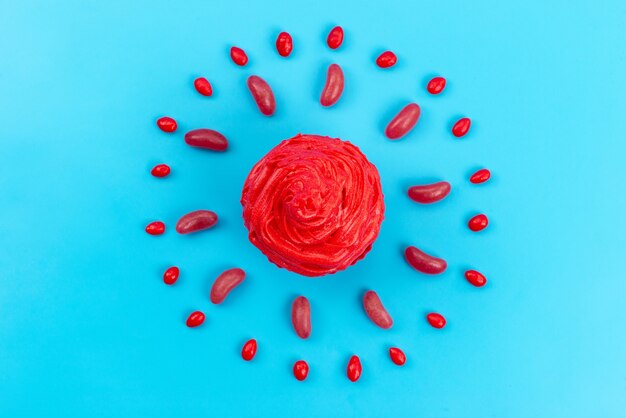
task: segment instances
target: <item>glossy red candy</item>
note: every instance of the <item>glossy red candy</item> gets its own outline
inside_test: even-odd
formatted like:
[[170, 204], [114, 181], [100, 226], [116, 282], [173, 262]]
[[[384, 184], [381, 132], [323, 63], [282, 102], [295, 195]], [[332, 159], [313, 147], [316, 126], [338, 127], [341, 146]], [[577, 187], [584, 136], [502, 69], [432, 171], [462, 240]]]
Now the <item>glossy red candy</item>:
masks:
[[328, 69], [327, 74], [326, 82], [320, 98], [320, 102], [323, 106], [328, 107], [334, 105], [341, 97], [344, 87], [344, 75], [341, 67], [337, 64], [331, 64]]
[[270, 116], [274, 114], [276, 107], [275, 97], [271, 88], [267, 82], [260, 77], [253, 75], [248, 78], [247, 85], [256, 103], [259, 110], [266, 116]]
[[403, 108], [388, 124], [385, 131], [387, 138], [394, 140], [402, 137], [412, 130], [416, 124], [420, 116], [421, 111], [419, 106], [415, 103], [410, 103]]
[[177, 123], [175, 119], [165, 116], [167, 117], [162, 117], [157, 120], [157, 126], [164, 132], [171, 133], [177, 130]]
[[427, 320], [432, 327], [439, 329], [443, 328], [446, 324], [446, 320], [445, 319], [441, 314], [437, 313], [429, 313], [427, 316]]
[[478, 184], [483, 183], [490, 179], [491, 174], [489, 170], [487, 169], [481, 169], [477, 171], [470, 177], [470, 182], [474, 184]]
[[217, 223], [218, 219], [217, 215], [213, 212], [208, 210], [197, 210], [186, 214], [180, 218], [176, 225], [176, 231], [180, 234], [186, 234], [203, 230], [213, 227]]
[[420, 272], [427, 274], [439, 274], [444, 272], [447, 267], [447, 262], [443, 259], [432, 256], [425, 253], [413, 246], [408, 246], [405, 251], [405, 257], [407, 262], [415, 269]]
[[228, 142], [225, 136], [214, 130], [203, 128], [190, 131], [186, 133], [184, 138], [186, 143], [191, 146], [220, 152], [225, 151], [228, 147]]
[[210, 294], [210, 299], [213, 304], [221, 304], [233, 289], [244, 281], [246, 275], [245, 271], [239, 268], [233, 268], [223, 272], [217, 277], [212, 286]]
[[327, 39], [327, 43], [330, 49], [336, 49], [340, 47], [343, 41], [344, 36], [344, 32], [341, 26], [335, 26], [329, 33]]
[[360, 378], [362, 371], [362, 366], [359, 357], [354, 354], [350, 359], [348, 363], [347, 370], [347, 376], [351, 382], [356, 382]]
[[394, 364], [401, 366], [405, 364], [406, 360], [406, 356], [402, 350], [396, 347], [391, 347], [389, 350], [389, 354], [391, 359]]
[[481, 287], [485, 285], [487, 281], [485, 276], [481, 273], [475, 270], [467, 270], [465, 273], [465, 277], [467, 281], [471, 284], [476, 287]]
[[180, 272], [179, 268], [175, 266], [171, 266], [173, 267], [170, 267], [165, 271], [163, 275], [163, 279], [164, 283], [168, 285], [172, 285], [178, 280]]
[[213, 92], [212, 87], [210, 83], [207, 79], [203, 77], [200, 77], [194, 80], [194, 86], [198, 93], [199, 93], [204, 96], [211, 96]]
[[370, 290], [365, 293], [363, 300], [363, 305], [366, 313], [372, 322], [383, 329], [387, 329], [391, 328], [393, 324], [393, 320], [385, 308], [376, 292]]
[[169, 175], [171, 170], [169, 166], [165, 164], [159, 164], [152, 168], [151, 172], [152, 176], [156, 177], [161, 178], [165, 177]]
[[462, 137], [466, 135], [470, 129], [471, 124], [471, 120], [468, 118], [460, 118], [454, 125], [452, 129], [452, 132], [455, 137]]
[[391, 67], [396, 64], [397, 60], [397, 56], [391, 51], [384, 51], [376, 60], [376, 64], [381, 68], [387, 68]]
[[427, 90], [430, 94], [435, 95], [439, 94], [444, 90], [446, 83], [446, 79], [443, 77], [434, 77], [428, 82], [427, 86]]
[[230, 55], [232, 60], [235, 64], [240, 66], [244, 66], [248, 63], [248, 59], [247, 55], [244, 50], [238, 47], [233, 46], [230, 51]]
[[309, 367], [305, 360], [299, 360], [297, 361], [296, 361], [293, 367], [293, 372], [294, 376], [297, 380], [302, 381], [306, 379], [308, 375], [309, 371]]
[[151, 235], [160, 235], [164, 233], [165, 231], [165, 225], [163, 222], [159, 221], [154, 221], [147, 225], [145, 229], [146, 232]]
[[487, 216], [483, 214], [479, 214], [471, 218], [468, 222], [468, 226], [470, 230], [476, 232], [480, 231], [484, 229], [488, 226], [488, 220]]
[[250, 339], [250, 340], [246, 342], [242, 348], [241, 356], [245, 361], [249, 361], [253, 359], [256, 354], [257, 350], [257, 341], [254, 339]]
[[430, 204], [444, 199], [451, 191], [451, 186], [448, 182], [443, 181], [424, 185], [413, 186], [408, 189], [408, 195], [413, 201], [424, 204]]
[[293, 49], [293, 40], [290, 34], [286, 32], [281, 32], [278, 36], [276, 42], [276, 47], [279, 54], [283, 57], [288, 57], [291, 53]]
[[292, 305], [292, 324], [296, 333], [300, 338], [305, 339], [310, 336], [312, 327], [311, 325], [310, 308], [310, 304], [307, 298], [303, 296], [299, 296], [294, 301]]
[[205, 315], [203, 312], [199, 311], [193, 311], [189, 316], [185, 324], [189, 327], [196, 327], [201, 325], [205, 320]]

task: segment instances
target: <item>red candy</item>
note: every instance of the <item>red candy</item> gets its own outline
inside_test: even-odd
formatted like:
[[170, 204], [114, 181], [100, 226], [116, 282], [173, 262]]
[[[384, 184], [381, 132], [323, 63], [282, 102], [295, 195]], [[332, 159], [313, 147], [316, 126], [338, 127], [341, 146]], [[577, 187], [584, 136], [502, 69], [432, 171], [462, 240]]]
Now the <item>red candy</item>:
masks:
[[343, 41], [344, 36], [344, 32], [341, 26], [335, 26], [329, 33], [327, 39], [327, 43], [330, 49], [336, 49], [340, 47]]
[[299, 296], [294, 301], [292, 305], [292, 324], [296, 333], [300, 338], [305, 339], [309, 337], [311, 333], [310, 303], [307, 298], [303, 296]]
[[455, 137], [462, 137], [467, 134], [470, 128], [471, 124], [471, 120], [468, 118], [460, 118], [454, 125], [452, 129], [452, 132]]
[[441, 200], [447, 196], [451, 189], [451, 185], [447, 182], [444, 181], [425, 185], [413, 186], [408, 189], [408, 195], [413, 201], [424, 204], [430, 204]]
[[201, 325], [205, 320], [205, 315], [203, 312], [199, 311], [195, 311], [190, 314], [185, 324], [189, 327], [196, 327]]
[[242, 348], [241, 356], [245, 361], [249, 361], [253, 359], [256, 354], [257, 350], [257, 341], [254, 339], [250, 339], [250, 340], [246, 342]]
[[399, 366], [401, 366], [405, 364], [406, 360], [406, 356], [402, 350], [398, 348], [392, 346], [389, 350], [389, 354], [391, 359], [393, 363]]
[[442, 77], [435, 77], [429, 81], [427, 85], [427, 90], [430, 94], [435, 95], [439, 94], [444, 90], [446, 83], [446, 79]]
[[470, 182], [474, 184], [478, 184], [483, 183], [490, 179], [491, 174], [489, 170], [487, 169], [481, 169], [477, 171], [470, 177]]
[[396, 64], [397, 60], [397, 58], [395, 54], [391, 51], [384, 51], [376, 60], [376, 64], [381, 68], [388, 68]]
[[189, 145], [194, 147], [206, 149], [214, 151], [225, 151], [228, 147], [228, 141], [222, 134], [214, 130], [203, 128], [190, 131], [185, 134], [185, 142]]
[[178, 280], [180, 272], [179, 268], [175, 266], [171, 266], [173, 267], [170, 267], [165, 271], [163, 275], [163, 279], [164, 283], [168, 285], [172, 285]]
[[159, 221], [154, 221], [147, 225], [145, 229], [146, 232], [151, 235], [160, 235], [164, 233], [165, 231], [165, 225], [163, 222]]
[[293, 372], [294, 376], [297, 380], [302, 381], [306, 379], [308, 375], [309, 371], [309, 367], [307, 363], [303, 360], [299, 360], [297, 361], [296, 361], [293, 367]]
[[212, 87], [210, 83], [207, 79], [203, 77], [200, 77], [194, 80], [194, 86], [198, 93], [199, 93], [204, 96], [211, 96], [213, 91], [212, 92]]
[[387, 329], [391, 328], [393, 324], [393, 320], [385, 308], [376, 292], [370, 290], [365, 293], [363, 300], [363, 305], [367, 315], [373, 323], [382, 328]]
[[328, 69], [327, 74], [326, 83], [320, 98], [320, 102], [323, 106], [328, 107], [334, 105], [341, 97], [344, 87], [344, 75], [341, 67], [337, 64], [331, 64]]
[[427, 320], [432, 327], [439, 329], [443, 328], [446, 324], [446, 320], [445, 319], [441, 314], [437, 313], [429, 313], [427, 316]]
[[407, 262], [415, 269], [420, 272], [427, 274], [439, 274], [444, 272], [447, 268], [447, 264], [445, 260], [428, 255], [417, 248], [413, 246], [408, 246], [405, 251], [405, 257]]
[[283, 57], [287, 57], [291, 54], [293, 47], [293, 42], [292, 38], [290, 34], [286, 32], [281, 32], [278, 36], [276, 42], [276, 47], [279, 54]]
[[362, 366], [359, 357], [354, 354], [350, 359], [348, 363], [347, 370], [347, 376], [351, 382], [356, 382], [360, 378], [362, 371]]
[[151, 171], [152, 176], [156, 177], [161, 178], [165, 177], [169, 175], [171, 170], [169, 166], [165, 164], [159, 164], [154, 167]]
[[244, 50], [238, 47], [233, 46], [230, 51], [230, 55], [233, 62], [237, 65], [241, 66], [245, 66], [248, 62], [248, 58]]
[[410, 103], [403, 108], [389, 123], [386, 128], [385, 134], [388, 138], [393, 140], [401, 138], [413, 129], [419, 118], [421, 111], [419, 105], [414, 103]]
[[244, 281], [246, 275], [245, 271], [239, 268], [234, 268], [225, 271], [218, 276], [211, 287], [210, 299], [213, 304], [221, 304], [233, 289]]
[[164, 132], [171, 133], [177, 130], [177, 123], [173, 118], [169, 117], [162, 117], [157, 120], [157, 126]]
[[186, 234], [203, 230], [213, 227], [217, 223], [218, 217], [214, 212], [207, 210], [197, 210], [184, 215], [177, 221], [176, 230], [179, 234]]
[[480, 231], [484, 229], [488, 226], [488, 220], [487, 216], [483, 214], [479, 214], [471, 218], [468, 222], [468, 226], [471, 231], [476, 232]]
[[355, 146], [342, 140], [313, 135], [299, 135], [291, 139], [284, 141], [273, 149], [253, 167], [244, 185], [241, 201], [243, 208], [244, 225], [248, 228], [250, 241], [265, 254], [272, 263], [289, 270], [310, 277], [331, 274], [344, 269], [362, 259], [369, 250], [378, 235], [384, 214], [384, 204], [378, 171]]
[[271, 88], [265, 80], [255, 75], [248, 77], [247, 84], [249, 89], [261, 113], [267, 116], [273, 115], [275, 111], [276, 105], [275, 99]]
[[471, 284], [476, 287], [481, 287], [485, 285], [487, 281], [485, 276], [479, 272], [475, 270], [467, 270], [465, 273], [465, 277], [467, 281]]

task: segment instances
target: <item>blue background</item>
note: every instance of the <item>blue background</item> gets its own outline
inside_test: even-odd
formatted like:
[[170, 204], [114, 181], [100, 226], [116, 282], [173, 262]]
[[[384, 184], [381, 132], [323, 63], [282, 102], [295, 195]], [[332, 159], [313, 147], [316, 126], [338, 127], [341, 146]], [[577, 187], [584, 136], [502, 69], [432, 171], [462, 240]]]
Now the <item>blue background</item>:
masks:
[[[622, 1], [385, 1], [369, 7], [358, 1], [245, 2], [63, 1], [53, 2], [3, 1], [0, 27], [0, 416], [5, 417], [283, 417], [626, 417], [626, 278], [624, 265], [626, 245], [625, 31], [626, 4]], [[301, 132], [343, 137], [357, 144], [380, 169], [388, 212], [379, 238], [367, 259], [334, 277], [307, 279], [274, 267], [247, 241], [238, 203], [241, 186], [252, 164], [282, 139]], [[451, 267], [439, 277], [422, 276], [405, 265], [400, 251], [409, 243], [446, 258]], [[417, 101], [424, 111], [416, 129], [400, 142], [387, 141], [382, 133], [387, 120], [408, 101]], [[222, 306], [213, 306], [207, 297], [212, 280], [221, 270], [234, 266], [246, 268], [249, 277]], [[179, 237], [172, 228], [180, 215], [199, 208], [214, 209], [222, 219], [214, 231]], [[200, 126], [221, 130], [233, 145], [225, 155], [187, 148], [183, 132]], [[404, 196], [408, 185], [442, 179], [452, 182], [454, 192], [440, 204], [419, 207]], [[245, 88], [245, 78], [252, 73], [264, 77], [274, 88], [279, 109], [272, 119], [260, 115]], [[339, 104], [326, 110], [317, 103], [328, 63], [342, 64], [348, 85]], [[359, 298], [369, 287], [377, 291], [396, 321], [391, 331], [375, 328], [363, 314]], [[302, 293], [313, 303], [313, 335], [308, 341], [297, 339], [290, 326], [290, 301]], [[273, 42], [281, 29], [292, 32], [296, 46], [289, 60], [277, 56]], [[365, 369], [356, 385], [345, 379], [345, 364], [352, 353], [360, 354]], [[459, 141], [448, 133], [452, 122], [462, 114], [473, 118], [472, 132]], [[343, 48], [331, 52], [324, 43], [328, 30], [337, 23], [347, 30]], [[468, 286], [461, 273], [469, 266], [485, 272], [490, 282], [482, 290]], [[492, 223], [484, 233], [472, 234], [466, 229], [466, 220], [478, 211], [488, 214]], [[383, 72], [372, 64], [376, 55], [391, 48], [400, 56], [397, 67]], [[450, 81], [443, 95], [432, 98], [424, 90], [427, 79], [439, 73]], [[228, 49], [234, 43], [249, 51], [250, 65], [241, 69], [229, 62]], [[258, 356], [249, 364], [239, 358], [240, 345], [252, 336], [260, 342]], [[178, 118], [180, 129], [173, 136], [160, 132], [153, 122], [162, 114]], [[192, 80], [201, 74], [213, 82], [215, 96], [204, 99], [193, 90]], [[292, 378], [291, 365], [299, 357], [308, 360], [312, 372], [303, 384]], [[409, 358], [404, 369], [392, 365], [385, 352], [390, 344], [404, 348]], [[431, 329], [423, 318], [430, 309], [444, 313], [450, 322], [442, 331]], [[171, 227], [163, 237], [149, 237], [142, 229], [152, 219], [162, 219]], [[205, 326], [193, 330], [183, 326], [187, 314], [196, 308], [207, 312]], [[161, 274], [172, 263], [182, 267], [181, 279], [174, 287], [163, 286]], [[492, 182], [471, 186], [466, 177], [484, 165], [493, 171]], [[149, 168], [162, 161], [173, 166], [168, 179], [151, 178]]]

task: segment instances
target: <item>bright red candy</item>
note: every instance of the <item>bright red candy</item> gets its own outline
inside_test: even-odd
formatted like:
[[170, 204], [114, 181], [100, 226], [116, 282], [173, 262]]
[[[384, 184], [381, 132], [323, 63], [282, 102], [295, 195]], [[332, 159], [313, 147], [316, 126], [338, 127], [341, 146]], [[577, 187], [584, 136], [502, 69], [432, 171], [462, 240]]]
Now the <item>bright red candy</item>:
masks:
[[455, 137], [462, 137], [466, 135], [470, 129], [471, 124], [471, 120], [468, 118], [461, 118], [453, 125], [452, 132]]
[[232, 60], [235, 64], [240, 66], [244, 66], [248, 63], [248, 59], [247, 55], [244, 50], [238, 47], [233, 46], [230, 51], [230, 55]]
[[470, 177], [470, 182], [474, 184], [478, 184], [483, 183], [490, 179], [491, 174], [489, 170], [487, 169], [481, 169], [477, 171]]
[[384, 51], [376, 60], [376, 64], [381, 68], [387, 68], [391, 67], [396, 64], [397, 60], [397, 56], [391, 51]]
[[174, 284], [178, 279], [179, 277], [180, 271], [178, 267], [174, 266], [171, 266], [173, 267], [170, 267], [164, 272], [163, 276], [163, 280], [165, 284], [170, 285]]
[[344, 36], [344, 32], [341, 26], [335, 26], [329, 33], [327, 39], [327, 43], [330, 49], [336, 49], [340, 47], [343, 41]]
[[476, 287], [481, 287], [485, 285], [487, 281], [485, 276], [481, 273], [475, 270], [467, 270], [465, 273], [465, 277], [467, 281], [471, 284]]
[[297, 380], [302, 381], [306, 379], [308, 375], [309, 371], [309, 367], [305, 360], [299, 360], [297, 361], [296, 361], [293, 367], [293, 372], [294, 376]]
[[347, 368], [347, 375], [350, 381], [355, 382], [360, 378], [362, 371], [362, 366], [359, 357], [354, 354], [350, 359]]
[[406, 356], [403, 351], [399, 348], [395, 347], [391, 347], [389, 350], [389, 354], [391, 359], [394, 364], [401, 366], [405, 364], [406, 360]]
[[189, 316], [186, 322], [186, 325], [191, 328], [199, 326], [205, 321], [205, 315], [203, 312], [199, 311], [193, 311]]
[[428, 82], [427, 86], [427, 90], [430, 94], [435, 95], [439, 94], [444, 90], [446, 83], [446, 79], [443, 77], [434, 77]]
[[177, 130], [177, 124], [176, 120], [170, 117], [164, 116], [166, 117], [162, 117], [157, 120], [157, 126], [164, 132], [171, 133]]
[[207, 79], [203, 77], [200, 77], [194, 80], [194, 86], [198, 93], [199, 93], [204, 96], [211, 96], [213, 92], [212, 87], [210, 83]]
[[251, 339], [245, 343], [242, 349], [241, 355], [242, 357], [245, 361], [249, 361], [253, 359], [256, 354], [257, 350], [257, 342], [255, 339]]
[[281, 32], [278, 36], [276, 42], [276, 47], [279, 54], [283, 57], [288, 57], [291, 53], [293, 49], [293, 40], [290, 34], [286, 32]]
[[164, 233], [165, 231], [165, 225], [163, 222], [159, 221], [154, 221], [147, 225], [145, 229], [146, 232], [151, 235], [160, 235]]
[[151, 171], [151, 174], [155, 177], [161, 178], [165, 177], [169, 175], [171, 170], [169, 166], [165, 164], [158, 164], [160, 165], [156, 165]]
[[487, 216], [483, 214], [479, 214], [471, 218], [468, 222], [468, 226], [470, 230], [476, 232], [480, 231], [484, 229], [488, 226], [488, 220]]
[[446, 324], [446, 320], [445, 319], [441, 314], [437, 313], [429, 313], [427, 316], [427, 320], [432, 327], [439, 329], [443, 328]]

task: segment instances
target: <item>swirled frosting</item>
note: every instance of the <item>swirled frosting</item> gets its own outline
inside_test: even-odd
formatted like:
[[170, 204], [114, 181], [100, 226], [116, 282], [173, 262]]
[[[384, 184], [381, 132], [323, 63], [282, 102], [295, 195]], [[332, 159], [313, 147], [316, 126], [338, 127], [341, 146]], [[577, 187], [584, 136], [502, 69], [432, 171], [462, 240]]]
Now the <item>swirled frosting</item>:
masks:
[[378, 172], [357, 147], [348, 142], [323, 136], [299, 134], [293, 138], [283, 141], [262, 158], [252, 169], [243, 185], [242, 200], [244, 224], [248, 228], [250, 241], [264, 253], [272, 263], [305, 276], [319, 276], [343, 270], [363, 258], [377, 238], [384, 215], [383, 196]]

